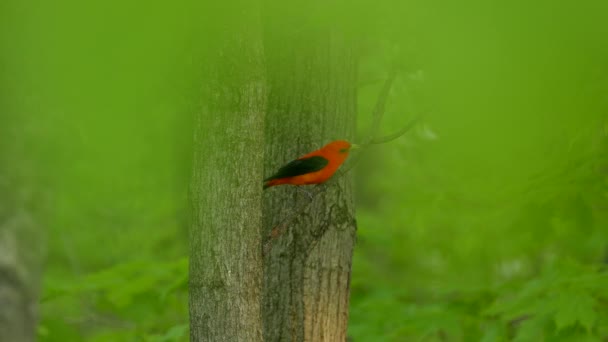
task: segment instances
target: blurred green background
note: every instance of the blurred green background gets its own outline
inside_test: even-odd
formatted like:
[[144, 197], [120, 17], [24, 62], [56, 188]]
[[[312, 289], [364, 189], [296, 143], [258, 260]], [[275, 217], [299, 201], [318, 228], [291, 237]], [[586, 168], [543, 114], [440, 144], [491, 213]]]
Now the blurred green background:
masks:
[[[348, 28], [359, 54], [358, 121], [360, 137], [368, 135], [372, 110], [382, 84], [394, 64], [402, 69], [390, 94], [382, 133], [391, 133], [419, 113], [427, 113], [408, 135], [365, 153], [356, 171], [358, 237], [353, 266], [349, 335], [356, 341], [600, 341], [608, 338], [608, 108], [608, 2], [474, 2], [440, 3], [432, 1], [378, 2], [357, 1], [350, 3], [316, 3], [300, 8], [309, 17]], [[1, 109], [27, 118], [23, 131], [24, 157], [36, 163], [35, 180], [45, 199], [36, 214], [44, 227], [48, 248], [41, 302], [40, 341], [187, 341], [187, 185], [191, 119], [197, 108], [206, 41], [204, 21], [225, 19], [206, 4], [183, 0], [174, 2], [70, 1], [49, 2], [8, 0], [0, 3], [0, 89]]]

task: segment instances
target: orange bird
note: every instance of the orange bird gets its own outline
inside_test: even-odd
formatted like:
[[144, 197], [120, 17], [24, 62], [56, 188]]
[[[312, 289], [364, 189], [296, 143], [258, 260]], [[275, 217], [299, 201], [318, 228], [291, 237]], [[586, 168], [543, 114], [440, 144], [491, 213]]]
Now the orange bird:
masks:
[[351, 149], [355, 149], [359, 147], [344, 140], [336, 140], [315, 151], [309, 153], [284, 165], [273, 175], [264, 180], [264, 189], [274, 186], [283, 184], [298, 185], [319, 184], [328, 180], [337, 170], [341, 166], [348, 156]]

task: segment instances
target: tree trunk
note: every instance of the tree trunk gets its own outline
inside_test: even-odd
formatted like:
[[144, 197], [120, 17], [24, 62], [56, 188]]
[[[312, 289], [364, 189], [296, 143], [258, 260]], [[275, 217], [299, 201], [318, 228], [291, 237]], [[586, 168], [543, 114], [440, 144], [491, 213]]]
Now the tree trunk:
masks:
[[197, 119], [191, 188], [193, 219], [191, 228], [190, 273], [190, 305], [191, 341], [206, 341], [253, 342], [262, 340], [261, 293], [263, 269], [261, 252], [263, 152], [263, 140], [266, 91], [259, 14], [253, 5], [236, 13], [227, 23], [218, 23], [207, 32], [216, 39], [209, 49], [210, 53], [206, 61], [204, 100], [202, 112]]
[[42, 192], [35, 187], [35, 181], [43, 171], [34, 161], [34, 139], [40, 139], [38, 128], [45, 126], [39, 122], [38, 103], [36, 103], [32, 84], [28, 82], [32, 76], [28, 61], [21, 44], [14, 44], [25, 37], [24, 21], [18, 7], [9, 2], [3, 2], [0, 6], [0, 71], [0, 342], [23, 342], [35, 340], [38, 320], [38, 298], [44, 242], [40, 226], [34, 218], [34, 208], [39, 209], [38, 195]]
[[38, 168], [33, 167], [31, 156], [26, 150], [26, 130], [22, 114], [17, 110], [0, 104], [0, 111], [4, 115], [0, 121], [1, 132], [0, 137], [0, 342], [23, 342], [35, 340], [38, 314], [38, 295], [40, 280], [40, 269], [43, 254], [41, 242], [43, 241], [32, 214], [34, 189], [32, 172]]
[[[190, 303], [192, 341], [261, 341], [346, 341], [351, 264], [356, 228], [350, 175], [338, 176], [316, 190], [321, 190], [313, 200], [289, 186], [271, 188], [266, 191], [262, 201], [261, 180], [287, 161], [336, 139], [352, 140], [355, 128], [356, 100], [356, 63], [352, 48], [343, 34], [320, 26], [302, 30], [286, 16], [280, 23], [268, 15], [264, 20], [271, 25], [264, 36], [264, 57], [258, 12], [246, 8], [239, 12], [241, 17], [226, 21], [226, 26], [214, 30], [212, 37], [225, 30], [216, 40], [220, 46], [215, 57], [210, 59], [205, 107], [197, 128], [192, 187], [193, 221], [191, 232]], [[279, 226], [286, 226], [284, 233], [273, 239], [262, 261], [262, 240]]]
[[22, 342], [27, 341], [34, 341], [37, 323], [38, 277], [39, 266], [37, 260], [39, 251], [33, 249], [32, 240], [34, 224], [28, 213], [19, 209], [7, 217], [2, 217], [0, 224], [0, 341]]
[[[330, 181], [308, 206], [310, 197], [289, 186], [270, 188], [264, 194], [264, 227], [266, 235], [281, 225], [285, 225], [285, 231], [273, 241], [264, 261], [264, 291], [263, 308], [265, 341], [346, 341], [351, 265], [356, 228], [351, 180], [348, 174]], [[355, 128], [356, 100], [356, 60], [348, 40], [339, 32], [319, 28], [308, 31], [294, 31], [282, 36], [267, 36], [266, 47], [269, 70], [269, 96], [266, 123], [266, 148], [265, 175], [269, 175], [285, 162], [336, 139], [352, 140]], [[280, 29], [271, 27], [268, 31], [275, 35]]]

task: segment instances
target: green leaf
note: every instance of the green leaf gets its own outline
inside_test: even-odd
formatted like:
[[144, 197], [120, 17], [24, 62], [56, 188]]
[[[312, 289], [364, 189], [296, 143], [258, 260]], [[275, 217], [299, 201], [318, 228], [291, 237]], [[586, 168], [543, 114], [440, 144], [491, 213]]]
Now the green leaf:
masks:
[[181, 325], [173, 326], [163, 335], [154, 335], [146, 337], [146, 342], [173, 342], [182, 341], [186, 340], [186, 336], [188, 331], [188, 324], [183, 324]]
[[594, 308], [597, 301], [588, 293], [584, 292], [567, 291], [559, 294], [555, 301], [556, 312], [555, 315], [555, 323], [558, 331], [567, 327], [574, 325], [578, 322], [585, 328], [587, 332], [590, 332], [597, 318]]
[[496, 315], [500, 315], [509, 320], [515, 319], [523, 315], [528, 315], [542, 313], [546, 312], [545, 303], [541, 298], [547, 292], [554, 282], [553, 278], [549, 277], [545, 278], [537, 278], [527, 282], [520, 291], [510, 296], [499, 298], [492, 303], [489, 308], [484, 311], [483, 314], [492, 316]]
[[521, 322], [518, 328], [514, 341], [517, 342], [525, 342], [544, 341], [547, 331], [548, 321], [546, 317], [542, 316], [535, 316]]
[[483, 334], [481, 342], [498, 342], [507, 340], [506, 335], [507, 337], [505, 326], [500, 322], [492, 322], [482, 328]]

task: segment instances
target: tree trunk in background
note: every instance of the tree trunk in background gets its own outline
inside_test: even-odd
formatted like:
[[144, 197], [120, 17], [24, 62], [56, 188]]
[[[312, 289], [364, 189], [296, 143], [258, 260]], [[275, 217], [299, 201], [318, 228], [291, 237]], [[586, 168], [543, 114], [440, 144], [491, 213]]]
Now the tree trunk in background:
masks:
[[[328, 183], [327, 187], [295, 220], [291, 221], [285, 233], [275, 240], [264, 261], [264, 341], [325, 341], [334, 342], [346, 340], [351, 266], [356, 227], [351, 179], [348, 174]], [[336, 139], [352, 140], [355, 129], [356, 99], [356, 63], [354, 54], [348, 40], [341, 33], [328, 29], [292, 30], [287, 34], [276, 37], [277, 32], [285, 32], [278, 26], [291, 27], [280, 23], [266, 31], [275, 36], [266, 36], [269, 89], [268, 109], [266, 120], [266, 148], [265, 175], [269, 175], [284, 163]], [[299, 208], [303, 201], [310, 201], [309, 197], [289, 186], [266, 189], [264, 199], [264, 227], [266, 235]]]
[[41, 192], [36, 189], [35, 181], [41, 172], [34, 161], [32, 138], [45, 124], [38, 121], [40, 109], [35, 101], [31, 71], [27, 62], [29, 56], [24, 56], [24, 47], [28, 44], [16, 44], [25, 32], [31, 32], [25, 28], [19, 6], [14, 6], [10, 1], [0, 4], [0, 79], [0, 342], [23, 342], [35, 340], [38, 320], [38, 299], [44, 239], [34, 217], [36, 206], [40, 204], [35, 197]]
[[[33, 248], [32, 241], [34, 226], [32, 218], [21, 208], [9, 208], [17, 210], [6, 216], [4, 212], [0, 220], [0, 341], [13, 342], [34, 341], [37, 322], [37, 315], [39, 275], [39, 266], [35, 259], [39, 258], [38, 251]], [[2, 198], [3, 204], [7, 203], [10, 199]]]
[[0, 137], [0, 342], [22, 342], [35, 340], [38, 315], [38, 298], [41, 262], [43, 255], [41, 242], [43, 241], [32, 214], [34, 189], [32, 173], [35, 169], [32, 164], [31, 156], [26, 153], [26, 128], [23, 120], [16, 110], [0, 106], [0, 110], [3, 116], [0, 121], [1, 132]]
[[262, 340], [261, 295], [263, 269], [261, 252], [263, 151], [263, 140], [266, 93], [259, 12], [253, 6], [232, 14], [234, 21], [214, 24], [206, 33], [213, 38], [205, 64], [205, 84], [202, 113], [197, 119], [191, 188], [193, 219], [190, 237], [190, 305], [191, 341], [206, 341], [253, 342]]

